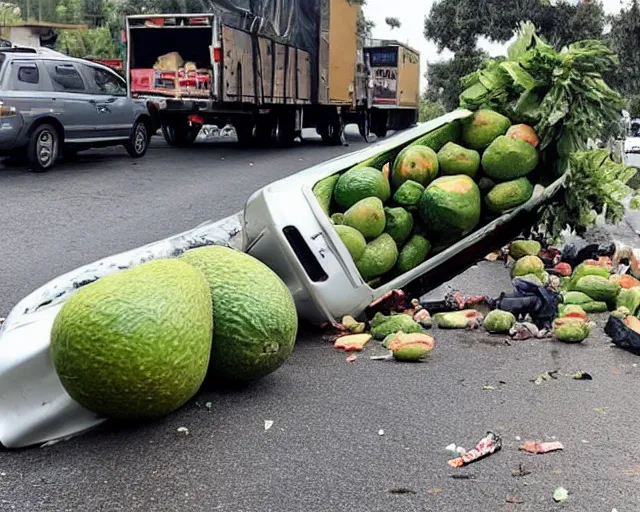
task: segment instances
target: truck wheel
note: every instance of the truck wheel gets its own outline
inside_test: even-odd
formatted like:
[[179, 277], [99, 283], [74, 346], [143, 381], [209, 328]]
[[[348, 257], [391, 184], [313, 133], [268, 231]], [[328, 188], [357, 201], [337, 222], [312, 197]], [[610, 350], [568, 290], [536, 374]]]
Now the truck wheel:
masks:
[[249, 121], [239, 121], [234, 124], [232, 123], [235, 130], [238, 142], [241, 146], [247, 147], [253, 145], [255, 141], [253, 134], [254, 127], [254, 123]]
[[295, 113], [287, 113], [280, 116], [278, 122], [278, 143], [282, 146], [291, 146], [296, 138]]
[[269, 146], [273, 143], [275, 136], [276, 128], [276, 124], [275, 119], [270, 116], [262, 116], [257, 119], [256, 126], [256, 141], [258, 145], [263, 146]]
[[174, 147], [185, 147], [194, 143], [200, 131], [201, 127], [190, 127], [186, 121], [163, 121], [161, 125], [161, 131], [167, 143]]
[[388, 131], [388, 117], [386, 112], [382, 111], [374, 111], [372, 114], [372, 131], [378, 138], [382, 138], [386, 136]]
[[323, 143], [330, 145], [340, 145], [345, 144], [344, 133], [344, 126], [340, 119], [336, 119], [319, 128], [319, 132], [322, 138]]
[[43, 172], [52, 168], [55, 164], [59, 154], [60, 146], [60, 136], [55, 128], [49, 124], [42, 124], [35, 129], [29, 140], [26, 153], [29, 169], [35, 172]]
[[371, 119], [369, 111], [366, 111], [362, 113], [358, 123], [359, 133], [364, 138], [367, 143], [370, 141], [371, 125], [370, 127]]

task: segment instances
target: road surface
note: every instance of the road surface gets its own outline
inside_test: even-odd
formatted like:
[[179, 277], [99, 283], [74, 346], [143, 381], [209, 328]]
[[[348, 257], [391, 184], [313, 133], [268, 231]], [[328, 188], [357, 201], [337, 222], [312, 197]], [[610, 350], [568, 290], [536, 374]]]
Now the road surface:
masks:
[[[589, 340], [578, 346], [539, 340], [511, 342], [479, 332], [433, 330], [438, 345], [429, 361], [420, 365], [369, 360], [382, 350], [372, 344], [351, 364], [320, 332], [302, 331], [294, 354], [280, 371], [242, 390], [203, 391], [194, 402], [167, 418], [147, 425], [127, 426], [108, 425], [71, 441], [44, 448], [0, 452], [0, 509], [24, 512], [56, 511], [161, 512], [438, 511], [640, 511], [640, 447], [638, 443], [640, 358], [612, 347], [600, 329], [607, 316], [593, 316], [598, 326]], [[242, 151], [234, 147], [198, 147], [186, 152], [167, 148], [157, 141], [147, 159], [134, 163], [121, 153], [94, 154], [42, 176], [16, 169], [0, 170], [0, 198], [2, 221], [2, 279], [0, 283], [0, 312], [4, 313], [26, 293], [60, 273], [87, 262], [187, 229], [209, 218], [219, 218], [238, 211], [252, 190], [298, 169], [362, 145], [353, 137], [351, 148], [323, 148], [317, 144], [289, 150]], [[501, 264], [483, 262], [449, 284], [467, 292], [494, 295], [510, 288], [508, 272]], [[453, 455], [444, 448], [452, 442], [470, 449], [489, 429], [502, 436], [503, 450], [466, 468], [452, 469], [446, 463]], [[517, 449], [528, 440], [561, 440], [565, 451], [534, 456]], [[567, 503], [554, 504], [553, 491], [562, 485], [570, 492]], [[558, 370], [557, 379], [537, 385], [531, 381], [544, 372]], [[637, 235], [622, 225], [616, 235], [633, 242]], [[580, 369], [591, 374], [593, 381], [574, 380], [570, 376]]]

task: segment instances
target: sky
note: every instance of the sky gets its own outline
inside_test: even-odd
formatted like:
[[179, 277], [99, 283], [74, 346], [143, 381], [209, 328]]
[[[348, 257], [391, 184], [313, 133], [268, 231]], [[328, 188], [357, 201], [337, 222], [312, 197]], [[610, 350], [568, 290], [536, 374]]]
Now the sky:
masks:
[[[429, 12], [434, 0], [392, 0], [367, 0], [364, 10], [366, 17], [374, 22], [373, 37], [381, 39], [396, 39], [419, 51], [421, 58], [421, 70], [423, 75], [428, 63], [449, 58], [451, 54], [446, 51], [439, 55], [436, 46], [432, 43], [426, 40], [423, 34], [424, 18]], [[504, 54], [507, 45], [491, 43], [483, 38], [479, 42], [479, 46], [485, 49], [493, 56]], [[613, 13], [618, 12], [624, 4], [624, 0], [603, 0], [604, 8], [607, 13]], [[389, 16], [398, 18], [402, 25], [400, 29], [391, 30], [384, 21]], [[422, 75], [421, 82], [421, 88], [426, 87], [426, 79]]]

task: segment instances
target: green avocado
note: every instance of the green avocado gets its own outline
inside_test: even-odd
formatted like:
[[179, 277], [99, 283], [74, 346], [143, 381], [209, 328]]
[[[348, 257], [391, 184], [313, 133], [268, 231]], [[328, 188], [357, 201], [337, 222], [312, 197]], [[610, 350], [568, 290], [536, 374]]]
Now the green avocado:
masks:
[[414, 226], [414, 221], [413, 216], [404, 209], [400, 207], [394, 208], [385, 208], [386, 225], [385, 230], [386, 233], [390, 234], [398, 246], [402, 245], [410, 236]]
[[295, 305], [289, 289], [271, 269], [250, 255], [222, 246], [208, 246], [187, 251], [179, 258], [202, 272], [207, 280], [214, 306], [214, 322], [216, 327], [213, 339], [211, 362], [209, 371], [212, 379], [230, 382], [244, 382], [257, 380], [275, 371], [284, 364], [294, 347], [298, 326], [298, 319]]
[[400, 253], [396, 267], [398, 274], [403, 274], [422, 264], [426, 259], [431, 247], [431, 243], [424, 237], [420, 235], [413, 235], [402, 249]]
[[412, 207], [417, 206], [424, 192], [425, 188], [420, 183], [410, 180], [408, 180], [399, 187], [393, 196], [393, 201], [399, 205], [405, 207]]
[[463, 175], [445, 176], [437, 179], [428, 186], [424, 193], [419, 205], [420, 214], [429, 231], [444, 235], [465, 234], [471, 232], [478, 224], [480, 220], [481, 206], [480, 192], [477, 185], [469, 176]]
[[355, 262], [358, 261], [364, 254], [366, 247], [366, 241], [363, 235], [355, 229], [348, 226], [338, 225], [334, 227]]
[[142, 420], [164, 416], [181, 407], [197, 393], [205, 377], [210, 359], [213, 325], [212, 302], [207, 283], [201, 272], [178, 260], [155, 260], [101, 278], [81, 288], [65, 303], [56, 317], [51, 332], [51, 355], [54, 368], [64, 388], [73, 399], [91, 411], [104, 418]]
[[389, 182], [383, 173], [373, 168], [364, 167], [351, 169], [340, 176], [335, 186], [334, 193], [334, 197], [337, 204], [344, 209], [350, 208], [361, 200], [372, 197], [376, 197], [384, 203], [390, 198], [391, 194]]
[[470, 119], [463, 120], [462, 142], [465, 147], [479, 151], [486, 149], [498, 137], [506, 134], [511, 125], [510, 119], [494, 111], [486, 109], [478, 110]]
[[481, 162], [480, 154], [476, 151], [471, 149], [467, 149], [452, 142], [447, 144], [437, 153], [440, 171], [442, 175], [454, 175], [465, 174], [472, 178], [476, 177]]
[[485, 202], [489, 210], [493, 213], [499, 214], [522, 205], [526, 203], [532, 197], [534, 188], [530, 181], [525, 177], [497, 184], [485, 197]]
[[370, 240], [376, 238], [383, 233], [386, 225], [386, 219], [383, 205], [381, 200], [375, 197], [370, 197], [360, 201], [353, 206], [345, 213], [344, 220], [344, 225], [351, 227], [359, 231], [366, 239]]
[[330, 216], [330, 207], [335, 186], [339, 178], [339, 175], [333, 175], [317, 182], [313, 189], [313, 193], [327, 216]]
[[398, 258], [398, 251], [397, 246], [392, 237], [388, 233], [384, 233], [368, 244], [362, 257], [355, 263], [362, 277], [367, 281], [380, 276], [394, 268]]
[[535, 147], [528, 143], [520, 139], [514, 139], [504, 136], [500, 136], [491, 143], [482, 156], [482, 167], [486, 175], [491, 178], [501, 181], [505, 181], [514, 180], [525, 176], [531, 172], [537, 167], [539, 160], [539, 155]]

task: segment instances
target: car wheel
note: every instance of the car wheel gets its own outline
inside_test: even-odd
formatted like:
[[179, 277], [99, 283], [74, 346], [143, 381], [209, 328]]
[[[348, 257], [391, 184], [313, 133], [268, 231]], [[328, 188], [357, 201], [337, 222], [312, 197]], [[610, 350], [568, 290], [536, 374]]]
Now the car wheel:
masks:
[[52, 125], [44, 124], [37, 127], [31, 135], [27, 148], [27, 157], [29, 169], [36, 172], [43, 172], [52, 168], [55, 164], [59, 154], [60, 141], [60, 137], [56, 129]]
[[139, 121], [134, 125], [130, 142], [125, 145], [125, 147], [129, 155], [133, 158], [142, 158], [146, 153], [149, 146], [149, 136], [147, 128], [144, 122]]

